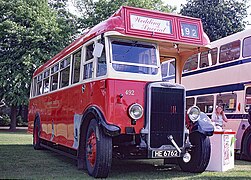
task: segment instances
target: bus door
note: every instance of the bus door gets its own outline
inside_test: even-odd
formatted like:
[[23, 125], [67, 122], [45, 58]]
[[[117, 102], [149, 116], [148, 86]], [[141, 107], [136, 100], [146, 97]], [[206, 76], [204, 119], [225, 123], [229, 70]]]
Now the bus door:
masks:
[[242, 107], [241, 102], [243, 102], [243, 92], [245, 91], [232, 91], [234, 92], [221, 93], [217, 94], [216, 99], [216, 105], [220, 105], [223, 106], [224, 112], [228, 120], [228, 122], [223, 122], [223, 129], [226, 130], [231, 130], [235, 132], [236, 132], [236, 138], [235, 149], [240, 149], [241, 145], [241, 140], [244, 132], [246, 128], [246, 124], [244, 119], [243, 118], [244, 111]]
[[[251, 113], [251, 84], [250, 84], [246, 86], [245, 89], [245, 112], [249, 114]], [[249, 125], [251, 125], [251, 118], [249, 117], [245, 117], [248, 118]]]
[[107, 72], [107, 62], [105, 44], [104, 39], [101, 39], [97, 38], [92, 42], [87, 44], [84, 48], [84, 58], [82, 62], [83, 70], [82, 77], [83, 75], [82, 91], [81, 95], [82, 103], [82, 107], [86, 107], [92, 103], [95, 102], [95, 104], [101, 107], [105, 107], [104, 100], [106, 93], [105, 91], [106, 85], [105, 81]]

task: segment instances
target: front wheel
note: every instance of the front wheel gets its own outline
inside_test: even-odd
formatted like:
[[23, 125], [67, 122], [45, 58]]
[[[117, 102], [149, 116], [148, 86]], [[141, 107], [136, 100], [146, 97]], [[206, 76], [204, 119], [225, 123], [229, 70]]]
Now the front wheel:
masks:
[[98, 125], [96, 120], [92, 119], [88, 127], [86, 138], [86, 144], [85, 153], [86, 165], [89, 176], [90, 175], [96, 178], [106, 178], [108, 175], [111, 167], [112, 157], [112, 138], [105, 135], [104, 133]]
[[210, 141], [209, 137], [206, 136], [198, 132], [194, 132], [193, 134], [192, 132], [189, 136], [190, 141], [193, 146], [191, 149], [190, 153], [191, 157], [190, 161], [186, 163], [186, 162], [183, 161], [183, 158], [179, 158], [178, 161], [178, 163], [181, 169], [186, 172], [199, 173], [203, 172], [206, 168], [208, 165], [210, 159], [211, 149]]

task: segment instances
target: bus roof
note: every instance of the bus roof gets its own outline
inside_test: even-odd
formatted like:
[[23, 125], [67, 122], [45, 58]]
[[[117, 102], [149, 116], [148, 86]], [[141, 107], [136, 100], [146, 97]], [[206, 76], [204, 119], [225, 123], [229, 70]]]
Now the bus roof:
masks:
[[109, 31], [114, 31], [126, 35], [137, 38], [142, 38], [170, 42], [178, 44], [192, 45], [196, 45], [198, 47], [206, 47], [210, 43], [209, 39], [205, 33], [204, 33], [201, 20], [197, 18], [188, 17], [170, 13], [166, 13], [157, 11], [138, 8], [125, 6], [123, 6], [109, 18], [90, 29], [85, 31], [81, 36], [43, 65], [38, 68], [34, 73], [34, 77], [35, 76], [43, 71], [47, 68], [59, 61], [63, 58], [70, 54], [80, 47], [86, 42], [95, 37]]
[[211, 42], [212, 48], [220, 46], [224, 44], [226, 44], [226, 42], [229, 42], [230, 43], [237, 40], [241, 40], [251, 35], [251, 29], [248, 29], [241, 31], [228, 36], [222, 38]]

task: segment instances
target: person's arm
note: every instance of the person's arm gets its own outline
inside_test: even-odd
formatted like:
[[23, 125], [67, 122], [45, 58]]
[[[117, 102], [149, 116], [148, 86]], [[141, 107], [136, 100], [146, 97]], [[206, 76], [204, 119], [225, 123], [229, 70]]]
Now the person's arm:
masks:
[[222, 113], [222, 117], [225, 122], [228, 122], [228, 120], [223, 110]]

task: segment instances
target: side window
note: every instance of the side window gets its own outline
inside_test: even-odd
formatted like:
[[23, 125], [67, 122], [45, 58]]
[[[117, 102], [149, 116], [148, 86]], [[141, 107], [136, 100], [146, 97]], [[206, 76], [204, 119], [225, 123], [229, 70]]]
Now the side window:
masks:
[[193, 97], [188, 97], [190, 98], [186, 98], [186, 110], [187, 110], [192, 106], [193, 106], [195, 102], [195, 98]]
[[[104, 47], [102, 53], [100, 57], [98, 57], [97, 64], [97, 70], [96, 75], [97, 77], [106, 75], [107, 71], [106, 56], [105, 52], [105, 48]], [[104, 44], [104, 42], [101, 42], [101, 39], [99, 43]]]
[[243, 52], [242, 53], [243, 57], [250, 57], [251, 55], [251, 37], [248, 37], [244, 39], [243, 42]]
[[96, 75], [97, 77], [101, 76], [106, 75], [107, 71], [106, 56], [105, 52], [105, 48], [104, 47], [102, 52], [101, 57], [100, 56], [97, 60], [97, 70]]
[[240, 41], [238, 40], [233, 42], [232, 42], [221, 46], [220, 49], [220, 55], [219, 59], [220, 63], [223, 63], [229, 61], [235, 60], [239, 58], [240, 54]]
[[210, 96], [205, 96], [197, 97], [197, 104], [196, 104], [200, 109], [203, 112], [208, 113], [212, 113], [213, 111], [214, 96], [212, 95], [208, 95]]
[[217, 63], [218, 49], [217, 47], [210, 50], [211, 57], [212, 63], [212, 65], [215, 65]]
[[37, 78], [37, 82], [36, 91], [36, 95], [41, 95], [42, 93], [42, 74], [40, 74]]
[[162, 78], [167, 77], [168, 73], [168, 64], [170, 63], [166, 62], [161, 64], [161, 68]]
[[81, 57], [81, 50], [80, 50], [73, 55], [73, 60], [72, 64], [73, 62], [73, 66], [72, 70], [73, 68], [72, 77], [72, 84], [79, 82], [80, 75], [80, 71]]
[[246, 106], [245, 111], [248, 112], [251, 105], [251, 87], [248, 87], [246, 90], [246, 95], [245, 100]]
[[187, 72], [192, 70], [196, 70], [198, 66], [198, 54], [194, 54], [196, 55], [191, 56], [186, 62], [183, 69], [183, 72]]
[[94, 44], [93, 43], [87, 46], [86, 47], [85, 55], [84, 70], [83, 79], [87, 79], [92, 78], [93, 70], [93, 62], [94, 58], [92, 52], [93, 54], [94, 47], [93, 49]]
[[176, 71], [176, 68], [175, 61], [171, 61], [169, 65], [169, 76], [175, 75]]
[[32, 97], [36, 96], [37, 82], [37, 78], [36, 76], [33, 80], [33, 84], [32, 93]]
[[65, 87], [69, 85], [69, 81], [70, 69], [70, 57], [67, 57], [67, 58], [60, 62], [60, 88], [61, 88]]
[[203, 68], [209, 66], [208, 51], [204, 52], [201, 52], [200, 57], [200, 68]]
[[58, 74], [59, 66], [59, 64], [57, 64], [51, 68], [51, 82], [50, 91], [53, 91], [57, 89], [58, 87], [58, 76], [59, 72]]
[[86, 61], [87, 61], [94, 58], [93, 56], [94, 44], [93, 43], [89, 45], [86, 47]]
[[223, 106], [225, 112], [234, 112], [236, 109], [236, 105], [237, 95], [234, 93], [230, 93], [228, 94], [221, 94], [217, 95], [217, 99], [216, 104], [219, 105]]
[[44, 72], [43, 75], [43, 79], [44, 77], [43, 82], [43, 93], [48, 93], [49, 91], [49, 79], [50, 71], [48, 70]]

